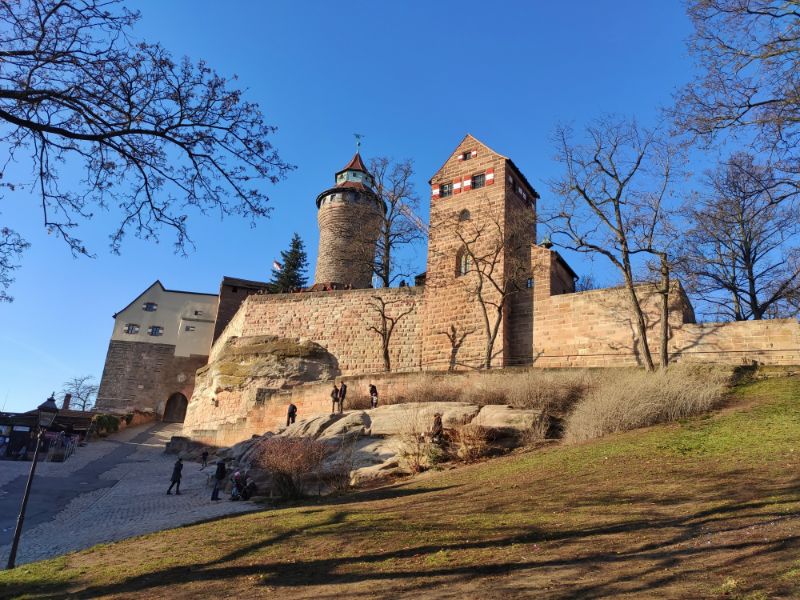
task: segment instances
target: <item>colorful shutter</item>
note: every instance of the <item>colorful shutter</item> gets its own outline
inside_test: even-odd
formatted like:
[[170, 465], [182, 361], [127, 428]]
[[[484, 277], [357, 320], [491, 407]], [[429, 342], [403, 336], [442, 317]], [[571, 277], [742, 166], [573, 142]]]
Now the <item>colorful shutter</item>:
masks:
[[494, 168], [490, 168], [486, 170], [485, 177], [485, 185], [490, 185], [494, 184]]
[[440, 196], [440, 186], [438, 185], [433, 185], [432, 188], [432, 199], [438, 199]]
[[463, 191], [467, 191], [471, 190], [472, 177], [470, 176], [465, 176], [463, 179]]
[[462, 183], [460, 178], [453, 180], [453, 195], [461, 193], [461, 189]]
[[471, 157], [474, 158], [477, 156], [477, 152], [478, 151], [474, 150], [472, 151], [471, 152]]

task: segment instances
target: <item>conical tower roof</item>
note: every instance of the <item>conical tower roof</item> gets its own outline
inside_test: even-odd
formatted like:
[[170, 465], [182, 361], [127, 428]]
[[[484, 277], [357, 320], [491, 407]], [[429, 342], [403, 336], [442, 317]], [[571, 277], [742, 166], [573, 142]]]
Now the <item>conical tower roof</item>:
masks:
[[337, 175], [342, 172], [350, 170], [353, 171], [359, 171], [364, 173], [368, 173], [367, 169], [358, 151], [352, 158], [347, 165], [337, 172]]

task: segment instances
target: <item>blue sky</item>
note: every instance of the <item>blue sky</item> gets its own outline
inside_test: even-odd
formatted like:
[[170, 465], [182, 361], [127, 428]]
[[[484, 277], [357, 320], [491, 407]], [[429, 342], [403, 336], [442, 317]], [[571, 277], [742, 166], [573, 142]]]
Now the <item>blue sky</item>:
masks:
[[[318, 238], [314, 200], [354, 152], [353, 132], [365, 134], [362, 154], [415, 159], [416, 183], [427, 216], [428, 180], [467, 131], [515, 162], [541, 194], [543, 207], [551, 201], [546, 182], [560, 173], [550, 136], [559, 122], [580, 126], [605, 112], [635, 116], [644, 123], [652, 123], [677, 87], [688, 80], [692, 67], [684, 45], [691, 28], [681, 2], [653, 0], [510, 1], [490, 3], [467, 0], [386, 2], [140, 0], [132, 3], [143, 13], [134, 34], [149, 41], [159, 41], [175, 55], [205, 60], [222, 75], [237, 75], [249, 99], [260, 103], [269, 123], [280, 127], [273, 139], [284, 159], [299, 167], [284, 181], [268, 188], [274, 213], [254, 229], [242, 220], [193, 215], [189, 227], [198, 248], [187, 259], [175, 255], [167, 233], [159, 245], [128, 238], [119, 257], [106, 251], [114, 215], [99, 215], [79, 232], [98, 257], [73, 259], [62, 242], [45, 234], [34, 197], [20, 191], [0, 199], [0, 222], [18, 230], [32, 243], [10, 291], [16, 302], [0, 305], [0, 410], [21, 410], [35, 407], [72, 375], [94, 374], [99, 381], [113, 324], [112, 315], [158, 278], [169, 288], [216, 293], [222, 275], [268, 279], [270, 265], [297, 230], [307, 245], [313, 273]], [[592, 271], [601, 282], [611, 280], [608, 269], [569, 257], [579, 275]], [[422, 247], [415, 256], [419, 271], [424, 270], [425, 253]], [[16, 167], [25, 174], [25, 162]]]

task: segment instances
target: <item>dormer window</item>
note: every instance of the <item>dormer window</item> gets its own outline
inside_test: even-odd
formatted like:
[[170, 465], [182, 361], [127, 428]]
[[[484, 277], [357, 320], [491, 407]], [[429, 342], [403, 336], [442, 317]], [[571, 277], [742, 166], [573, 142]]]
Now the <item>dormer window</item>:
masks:
[[151, 302], [145, 302], [143, 305], [143, 310], [147, 312], [153, 312], [157, 311], [157, 307], [158, 307], [157, 303]]

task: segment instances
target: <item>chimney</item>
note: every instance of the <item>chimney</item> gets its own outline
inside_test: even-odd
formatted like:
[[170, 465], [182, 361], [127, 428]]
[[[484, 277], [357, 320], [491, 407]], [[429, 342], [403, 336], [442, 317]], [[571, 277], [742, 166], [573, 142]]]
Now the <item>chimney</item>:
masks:
[[67, 410], [70, 408], [70, 404], [72, 396], [72, 394], [68, 393], [66, 393], [63, 399], [61, 410]]

